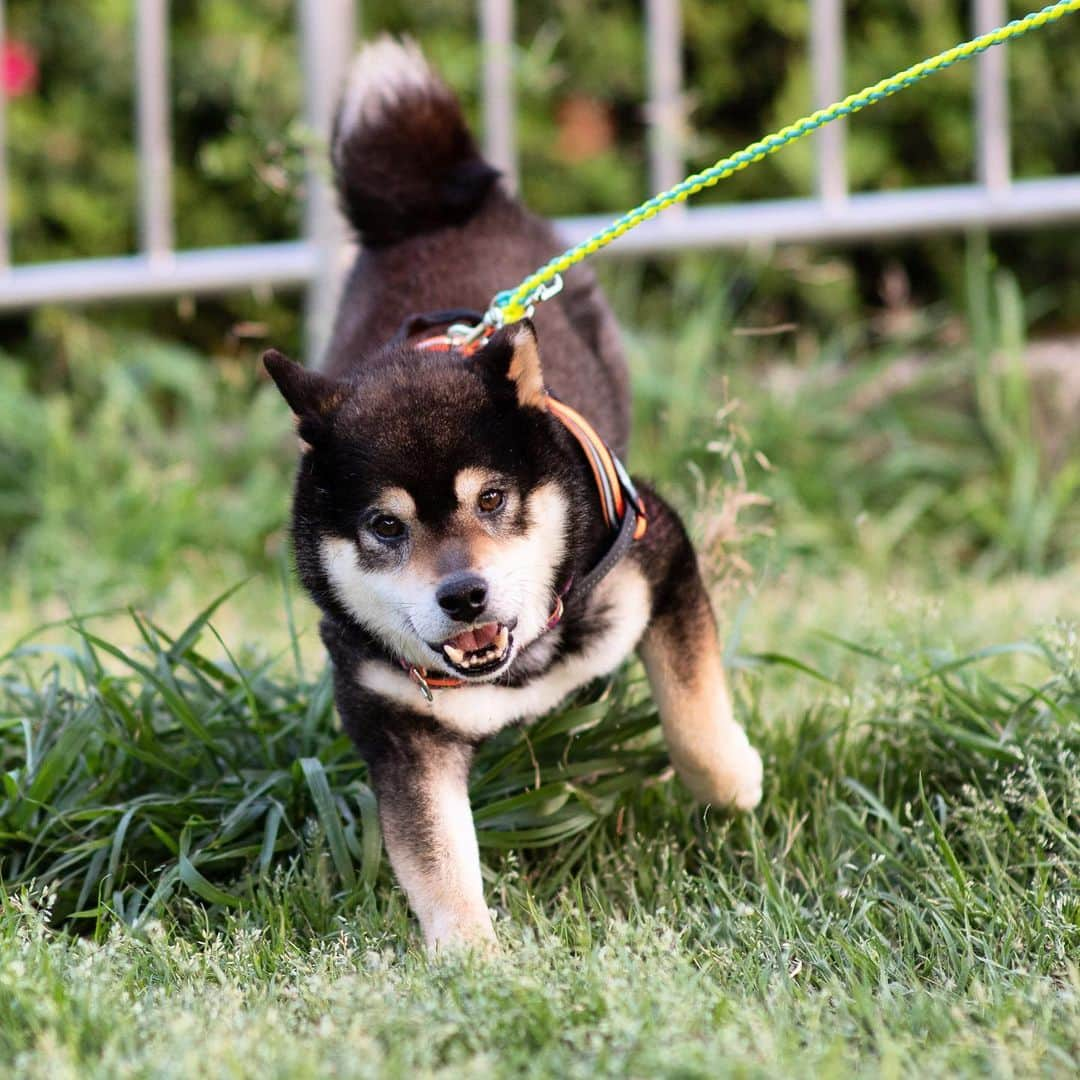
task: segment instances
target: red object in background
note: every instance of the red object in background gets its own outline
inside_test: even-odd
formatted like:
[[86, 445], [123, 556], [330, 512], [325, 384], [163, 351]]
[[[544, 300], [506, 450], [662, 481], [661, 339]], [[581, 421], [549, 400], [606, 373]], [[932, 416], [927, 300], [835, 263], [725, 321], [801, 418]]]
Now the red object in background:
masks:
[[28, 45], [18, 41], [10, 40], [5, 42], [0, 50], [0, 82], [7, 97], [17, 97], [29, 93], [36, 87], [38, 72], [36, 55]]

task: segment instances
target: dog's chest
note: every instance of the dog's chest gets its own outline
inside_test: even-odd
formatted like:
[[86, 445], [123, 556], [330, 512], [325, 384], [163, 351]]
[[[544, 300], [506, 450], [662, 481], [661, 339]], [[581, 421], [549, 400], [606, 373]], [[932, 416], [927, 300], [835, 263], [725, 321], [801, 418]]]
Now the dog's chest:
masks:
[[536, 718], [552, 710], [574, 690], [614, 670], [635, 647], [648, 622], [651, 604], [648, 585], [639, 568], [625, 560], [598, 586], [588, 608], [603, 617], [603, 628], [592, 634], [581, 650], [558, 660], [547, 671], [519, 686], [509, 687], [489, 683], [433, 690], [433, 700], [428, 702], [407, 674], [379, 661], [361, 661], [354, 676], [363, 687], [417, 712], [427, 714], [449, 729], [468, 738], [483, 738], [519, 720]]

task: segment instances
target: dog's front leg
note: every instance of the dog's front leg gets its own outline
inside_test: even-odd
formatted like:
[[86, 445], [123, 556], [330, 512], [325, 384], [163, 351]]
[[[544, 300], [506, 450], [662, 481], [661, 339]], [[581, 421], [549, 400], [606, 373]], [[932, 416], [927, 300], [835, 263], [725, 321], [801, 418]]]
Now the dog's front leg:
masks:
[[432, 731], [428, 721], [412, 724], [397, 714], [391, 729], [364, 749], [377, 799], [386, 850], [395, 873], [420, 924], [427, 947], [432, 951], [464, 945], [491, 945], [496, 939], [484, 899], [476, 836], [468, 794], [468, 777], [473, 747], [440, 731]]
[[333, 662], [336, 704], [344, 727], [366, 761], [377, 800], [385, 847], [398, 881], [405, 892], [430, 950], [470, 944], [491, 945], [496, 941], [484, 898], [475, 829], [468, 794], [468, 778], [474, 747], [428, 718], [360, 685], [356, 678], [357, 662], [364, 652], [363, 637], [342, 623], [325, 616], [319, 632]]
[[643, 543], [651, 546], [644, 554], [653, 594], [652, 617], [638, 646], [661, 718], [664, 735], [676, 771], [698, 801], [749, 810], [760, 801], [762, 786], [762, 760], [734, 717], [723, 668], [721, 650], [713, 613], [692, 546], [675, 512], [649, 490], [650, 527]]

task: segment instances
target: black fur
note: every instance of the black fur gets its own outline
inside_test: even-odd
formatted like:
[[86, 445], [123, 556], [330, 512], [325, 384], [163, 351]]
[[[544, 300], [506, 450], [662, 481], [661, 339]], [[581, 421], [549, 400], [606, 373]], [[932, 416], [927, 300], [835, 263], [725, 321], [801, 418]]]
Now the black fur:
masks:
[[340, 114], [336, 123], [333, 142], [335, 171], [342, 208], [367, 247], [374, 248], [395, 243], [415, 234], [464, 223], [478, 210], [499, 174], [481, 156], [463, 118], [456, 98], [442, 82], [433, 78], [423, 89], [406, 89], [394, 108], [378, 113], [378, 120], [342, 132]]
[[527, 493], [549, 480], [565, 492], [572, 513], [569, 532], [574, 541], [556, 577], [560, 582], [583, 577], [600, 556], [609, 540], [586, 463], [575, 441], [549, 413], [519, 406], [506, 370], [511, 354], [503, 330], [473, 359], [416, 351], [400, 345], [379, 349], [351, 380], [336, 380], [299, 367], [275, 353], [268, 355], [265, 365], [298, 415], [300, 436], [314, 448], [301, 458], [294, 492], [293, 541], [300, 578], [320, 607], [334, 618], [351, 622], [328, 585], [318, 546], [325, 535], [353, 539], [362, 516], [377, 491], [389, 485], [407, 489], [416, 500], [419, 517], [436, 532], [444, 527], [456, 506], [453, 480], [463, 467], [487, 467], [512, 477], [520, 492]]
[[[414, 336], [394, 339], [398, 328], [414, 313], [461, 307], [484, 308], [497, 291], [515, 283], [559, 249], [549, 225], [529, 214], [501, 188], [494, 171], [481, 160], [452, 94], [439, 82], [403, 95], [392, 115], [384, 109], [375, 125], [337, 134], [334, 162], [344, 206], [366, 245], [349, 276], [322, 373], [303, 369], [276, 353], [267, 353], [265, 366], [298, 417], [299, 433], [307, 445], [294, 485], [293, 536], [299, 576], [324, 615], [322, 635], [334, 665], [337, 704], [345, 727], [370, 766], [388, 839], [418, 856], [439, 847], [423, 781], [435, 762], [466, 773], [473, 745], [434, 720], [359, 685], [355, 671], [369, 659], [396, 667], [400, 658], [344, 608], [327, 579], [319, 547], [326, 536], [354, 542], [378, 492], [392, 486], [409, 492], [426, 535], [451, 542], [457, 503], [453, 482], [461, 469], [475, 466], [504, 475], [524, 500], [542, 483], [556, 486], [569, 509], [566, 552], [555, 576], [558, 584], [583, 580], [611, 543], [587, 460], [570, 434], [548, 411], [520, 401], [512, 363], [519, 326], [500, 331], [476, 356], [417, 350]], [[559, 298], [543, 305], [535, 318], [545, 385], [588, 418], [618, 455], [627, 449], [630, 415], [627, 373], [612, 317], [588, 269], [576, 268]], [[685, 621], [687, 656], [693, 655], [692, 634], [711, 613], [690, 542], [676, 515], [649, 489], [642, 490], [651, 522], [647, 534], [626, 555], [640, 566], [650, 591], [650, 612], [678, 635]], [[518, 686], [568, 657], [582, 652], [611, 626], [611, 610], [570, 587], [554, 651], [524, 648], [498, 682]], [[533, 525], [523, 509], [508, 528], [519, 532]], [[358, 566], [373, 557], [355, 543]]]
[[[471, 304], [482, 308], [498, 288], [516, 280], [556, 249], [549, 225], [530, 215], [495, 183], [495, 171], [483, 165], [451, 91], [436, 81], [403, 94], [394, 110], [378, 110], [378, 123], [335, 134], [336, 179], [351, 220], [369, 246], [358, 258], [340, 306], [336, 331], [321, 375], [270, 351], [264, 362], [298, 418], [300, 437], [313, 448], [301, 458], [295, 487], [293, 537], [298, 569], [307, 590], [352, 647], [352, 666], [364, 655], [396, 661], [383, 645], [353, 620], [330, 589], [318, 548], [326, 534], [351, 539], [376, 490], [391, 484], [414, 495], [421, 520], [439, 530], [454, 509], [453, 478], [465, 466], [486, 466], [510, 475], [523, 493], [554, 480], [572, 508], [568, 550], [557, 581], [582, 580], [610, 543], [588, 467], [580, 449], [560, 423], [543, 410], [519, 406], [507, 370], [513, 355], [512, 328], [498, 332], [475, 357], [415, 350], [395, 332], [414, 313]], [[609, 311], [587, 270], [575, 269], [563, 294], [540, 309], [537, 319], [545, 381], [552, 391], [588, 416], [618, 453], [624, 452], [630, 425], [626, 370]], [[698, 583], [693, 551], [678, 519], [651, 491], [646, 491], [652, 522], [646, 538], [631, 550], [664, 605], [678, 609]], [[603, 611], [586, 612], [587, 600], [571, 590], [553, 663], [584, 648], [604, 624]], [[513, 685], [539, 672], [526, 651], [501, 681]]]

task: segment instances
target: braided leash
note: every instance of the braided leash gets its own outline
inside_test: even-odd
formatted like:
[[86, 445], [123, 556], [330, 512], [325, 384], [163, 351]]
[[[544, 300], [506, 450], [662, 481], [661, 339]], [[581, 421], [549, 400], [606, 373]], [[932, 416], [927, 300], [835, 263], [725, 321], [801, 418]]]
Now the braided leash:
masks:
[[1059, 0], [1053, 4], [929, 58], [802, 119], [689, 177], [670, 189], [651, 198], [619, 218], [606, 228], [555, 257], [512, 289], [502, 291], [494, 297], [484, 319], [486, 326], [499, 326], [530, 316], [536, 304], [556, 294], [561, 287], [561, 274], [667, 208], [679, 203], [835, 120], [857, 112], [921, 81], [931, 75], [1006, 42], [1080, 11], [1080, 0]]

